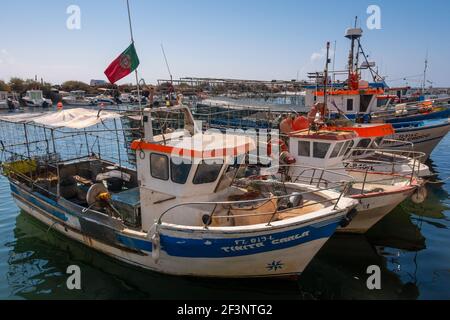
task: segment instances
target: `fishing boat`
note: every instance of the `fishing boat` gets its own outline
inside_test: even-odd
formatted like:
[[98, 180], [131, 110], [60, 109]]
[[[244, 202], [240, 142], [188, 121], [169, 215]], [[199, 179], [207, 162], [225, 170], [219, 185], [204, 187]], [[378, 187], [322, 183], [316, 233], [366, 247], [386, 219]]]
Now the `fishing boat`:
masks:
[[[256, 182], [240, 174], [246, 166], [238, 161], [254, 149], [254, 141], [249, 137], [240, 135], [204, 134], [197, 128], [188, 107], [181, 106], [143, 109], [145, 137], [131, 143], [137, 155], [137, 171], [122, 165], [123, 146], [118, 140], [113, 155], [118, 161], [107, 160], [105, 151], [116, 145], [108, 143], [114, 135], [120, 137], [117, 130], [119, 114], [102, 110], [73, 109], [50, 113], [0, 117], [5, 135], [2, 139], [2, 172], [10, 181], [12, 196], [19, 207], [57, 232], [121, 261], [147, 269], [172, 275], [214, 277], [273, 277], [299, 275], [318, 251], [339, 226], [345, 226], [354, 215], [355, 200], [345, 196], [333, 186], [321, 187], [300, 183], [265, 180]], [[169, 113], [183, 119], [181, 128], [159, 127], [165, 129], [154, 135], [153, 125], [157, 125], [156, 116]], [[31, 132], [45, 138], [41, 140], [30, 136]], [[14, 126], [19, 126], [15, 134], [11, 134]]]
[[427, 160], [433, 151], [450, 130], [450, 123], [449, 118], [445, 118], [441, 119], [434, 119], [410, 122], [394, 123], [393, 126], [395, 129], [395, 134], [391, 136], [391, 139], [385, 140], [381, 146], [384, 147], [399, 149], [412, 148], [416, 151], [425, 153], [425, 157], [421, 159], [423, 161]]
[[86, 98], [86, 92], [82, 90], [73, 90], [75, 91], [71, 91], [69, 95], [62, 98], [62, 100], [63, 104], [73, 106], [88, 106], [93, 105], [93, 101], [90, 99]]
[[115, 105], [118, 103], [117, 102], [112, 95], [113, 91], [114, 90], [109, 89], [101, 88], [97, 90], [99, 90], [102, 93], [94, 97], [92, 101], [95, 103], [93, 104], [102, 105]]
[[[359, 123], [364, 122], [380, 122], [391, 123], [412, 122], [426, 120], [446, 118], [450, 117], [450, 107], [448, 95], [437, 97], [428, 96], [426, 101], [423, 97], [404, 103], [396, 103], [400, 99], [395, 95], [388, 94], [391, 90], [375, 69], [375, 63], [369, 61], [361, 45], [362, 29], [354, 27], [346, 30], [345, 37], [351, 41], [347, 71], [328, 71], [328, 59], [325, 73], [309, 73], [310, 78], [316, 79], [316, 84], [306, 86], [305, 105], [311, 109], [316, 103], [325, 103], [332, 116], [344, 115], [349, 119]], [[337, 83], [331, 83], [328, 78], [329, 73], [340, 75], [347, 74], [347, 80]], [[372, 82], [362, 80], [362, 70], [369, 70], [372, 77]], [[361, 56], [365, 61], [360, 63]]]
[[415, 171], [419, 177], [430, 177], [432, 173], [427, 165], [423, 163], [428, 157], [424, 152], [415, 151], [414, 143], [409, 143], [407, 148], [389, 148], [388, 144], [403, 144], [402, 140], [395, 140], [395, 130], [391, 124], [353, 124], [350, 126], [327, 126], [326, 129], [333, 131], [354, 131], [358, 136], [351, 142], [349, 147], [354, 149], [348, 155], [346, 166], [348, 168], [355, 168], [372, 171], [381, 172], [388, 172], [396, 174], [411, 174]]
[[[347, 174], [353, 177], [354, 181], [349, 189], [345, 191], [346, 195], [359, 201], [357, 208], [358, 214], [347, 227], [338, 229], [340, 232], [365, 233], [403, 201], [414, 195], [417, 202], [423, 201], [426, 195], [422, 180], [417, 177], [417, 168], [408, 174], [393, 172], [381, 172], [378, 167], [385, 168], [386, 164], [381, 160], [379, 164], [374, 158], [371, 163], [368, 167], [364, 157], [361, 162], [358, 160], [359, 152], [366, 152], [367, 148], [351, 149], [358, 137], [354, 131], [333, 131], [324, 129], [315, 131], [306, 129], [289, 133], [288, 149], [291, 156], [295, 161], [295, 165], [291, 164], [284, 166], [282, 179], [295, 182], [305, 178], [306, 171], [302, 166], [313, 167], [319, 167], [331, 170], [326, 172], [319, 172], [315, 170], [308, 170], [311, 182], [318, 180], [317, 185], [339, 181], [343, 177], [335, 175], [338, 172]], [[355, 151], [358, 155], [353, 158], [348, 156]], [[397, 166], [394, 162], [394, 167], [401, 168], [402, 160]], [[378, 150], [368, 150], [373, 154]], [[273, 172], [273, 167], [268, 170]]]
[[51, 106], [53, 102], [49, 99], [44, 99], [42, 90], [28, 90], [25, 95], [21, 100], [22, 104], [26, 107], [41, 107], [46, 108]]
[[8, 92], [4, 91], [0, 91], [0, 109], [7, 109], [8, 107], [7, 101], [8, 97]]

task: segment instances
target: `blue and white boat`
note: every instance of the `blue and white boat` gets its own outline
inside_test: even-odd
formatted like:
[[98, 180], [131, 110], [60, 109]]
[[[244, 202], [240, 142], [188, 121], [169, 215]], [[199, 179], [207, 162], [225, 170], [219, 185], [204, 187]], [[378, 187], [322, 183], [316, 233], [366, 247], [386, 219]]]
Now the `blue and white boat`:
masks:
[[[2, 126], [33, 126], [33, 132], [41, 130], [53, 138], [39, 142], [40, 148], [34, 148], [35, 140], [28, 140], [29, 134], [2, 137], [3, 173], [10, 181], [12, 196], [19, 207], [54, 230], [118, 260], [147, 269], [173, 275], [211, 277], [271, 277], [299, 275], [338, 227], [348, 225], [358, 201], [346, 197], [331, 186], [324, 188], [298, 183], [285, 183], [269, 180], [255, 182], [241, 174], [245, 166], [237, 161], [255, 149], [251, 138], [240, 135], [204, 134], [197, 128], [187, 106], [144, 109], [145, 138], [133, 142], [132, 146], [137, 155], [137, 170], [129, 169], [120, 163], [120, 149], [118, 163], [99, 158], [105, 154], [99, 139], [119, 116], [115, 113], [80, 109], [64, 110], [54, 113], [1, 117]], [[164, 132], [153, 135], [155, 114], [172, 113], [185, 117], [181, 130], [165, 127]], [[86, 138], [86, 156], [58, 153], [57, 147], [65, 148], [61, 138], [69, 139], [68, 145], [75, 145], [72, 139]], [[92, 135], [99, 131], [99, 136], [93, 139], [85, 133]], [[55, 128], [48, 123], [58, 123]], [[19, 151], [24, 154], [18, 158]]]
[[383, 147], [386, 147], [398, 149], [408, 149], [412, 148], [416, 151], [425, 153], [427, 157], [422, 160], [426, 160], [431, 154], [440, 141], [445, 137], [450, 130], [450, 123], [449, 118], [444, 118], [442, 119], [434, 119], [419, 121], [407, 122], [393, 123], [395, 130], [395, 134], [387, 139], [383, 140]]

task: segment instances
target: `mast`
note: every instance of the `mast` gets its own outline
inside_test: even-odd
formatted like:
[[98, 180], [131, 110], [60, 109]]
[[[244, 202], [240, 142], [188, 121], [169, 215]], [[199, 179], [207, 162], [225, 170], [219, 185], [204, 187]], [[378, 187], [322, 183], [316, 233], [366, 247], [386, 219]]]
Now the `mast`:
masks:
[[[136, 68], [135, 71], [135, 75], [137, 90], [138, 97], [139, 109], [141, 113], [141, 125], [143, 126], [144, 117], [143, 116], [143, 109], [141, 99], [140, 89], [138, 77], [138, 68]], [[132, 26], [132, 22], [130, 10], [129, 0], [126, 0], [127, 6], [128, 16], [129, 24], [130, 36], [132, 44], [134, 44], [134, 39]]]
[[328, 84], [328, 67], [330, 62], [329, 55], [330, 46], [330, 42], [327, 42], [326, 49], [327, 49], [326, 58], [325, 72], [324, 73], [325, 77], [324, 88], [324, 114], [327, 107], [327, 102], [328, 98], [327, 94]]
[[333, 78], [332, 83], [335, 83], [336, 75], [335, 68], [336, 54], [337, 42], [335, 39], [333, 49], [334, 50], [333, 53], [333, 67], [332, 65], [333, 71]]
[[358, 53], [356, 59], [356, 66], [355, 63], [355, 42], [360, 40], [363, 32], [361, 28], [357, 28], [357, 17], [355, 17], [355, 21], [354, 28], [350, 28], [346, 30], [345, 37], [351, 40], [351, 46], [349, 54], [348, 63], [348, 85], [350, 89], [357, 89], [359, 79], [358, 72], [359, 46], [358, 47]]
[[426, 77], [428, 66], [428, 49], [427, 51], [425, 61], [424, 73], [423, 76], [422, 91], [422, 95], [426, 94], [425, 93], [426, 81]]

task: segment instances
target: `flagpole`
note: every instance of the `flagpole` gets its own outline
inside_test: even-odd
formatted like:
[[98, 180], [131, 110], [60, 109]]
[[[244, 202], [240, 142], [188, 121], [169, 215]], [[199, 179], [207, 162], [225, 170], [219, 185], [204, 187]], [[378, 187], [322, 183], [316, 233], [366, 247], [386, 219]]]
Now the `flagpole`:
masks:
[[[139, 108], [141, 112], [141, 124], [143, 127], [143, 110], [141, 102], [141, 98], [140, 91], [138, 76], [138, 68], [136, 68], [135, 71], [135, 75], [137, 88], [138, 98]], [[134, 44], [134, 39], [133, 35], [132, 22], [130, 10], [129, 0], [126, 0], [127, 4], [128, 17], [129, 23], [130, 35], [132, 44]]]

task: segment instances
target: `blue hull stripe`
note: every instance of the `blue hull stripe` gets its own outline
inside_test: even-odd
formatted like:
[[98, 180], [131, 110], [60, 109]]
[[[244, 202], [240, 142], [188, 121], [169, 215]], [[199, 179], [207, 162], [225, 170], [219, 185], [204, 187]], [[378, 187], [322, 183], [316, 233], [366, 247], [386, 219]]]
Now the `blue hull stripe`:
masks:
[[223, 239], [193, 239], [179, 238], [161, 235], [161, 245], [162, 249], [172, 256], [195, 258], [220, 258], [244, 256], [262, 253], [289, 248], [320, 239], [324, 239], [330, 237], [335, 231], [338, 226], [338, 221], [316, 229], [313, 225], [283, 232], [270, 234], [263, 236]]
[[450, 115], [450, 108], [445, 110], [431, 113], [427, 114], [418, 115], [401, 117], [397, 118], [387, 119], [386, 122], [394, 124], [395, 123], [409, 122], [427, 120], [443, 118], [449, 117]]
[[[320, 223], [287, 231], [260, 236], [224, 239], [225, 238], [217, 239], [208, 238], [202, 239], [193, 239], [174, 237], [161, 234], [160, 237], [161, 247], [169, 256], [199, 258], [221, 258], [243, 256], [261, 253], [288, 248], [319, 239], [330, 237], [335, 231], [341, 219], [336, 219], [326, 224]], [[129, 237], [122, 234], [117, 234], [117, 240], [124, 245], [131, 248], [151, 252], [152, 250], [152, 243], [148, 241]]]
[[400, 126], [394, 125], [395, 132], [398, 133], [411, 132], [416, 131], [420, 131], [425, 130], [438, 128], [443, 127], [450, 126], [450, 123], [448, 122], [442, 122], [444, 123], [433, 125], [427, 125], [414, 127], [406, 126]]
[[29, 195], [25, 193], [20, 191], [14, 184], [10, 184], [10, 186], [12, 193], [24, 199], [40, 209], [45, 212], [57, 218], [66, 222], [68, 219], [66, 215], [58, 211], [53, 209], [49, 206], [44, 206], [41, 202], [45, 202], [54, 206], [58, 206], [58, 204], [54, 201], [44, 196], [39, 194], [33, 193], [33, 196], [29, 196]]
[[[329, 238], [334, 233], [342, 218], [335, 218], [335, 219], [297, 228], [292, 230], [272, 233], [268, 230], [266, 235], [262, 235], [237, 238], [208, 238], [200, 239], [184, 238], [169, 236], [162, 234], [160, 235], [161, 249], [171, 256], [177, 257], [194, 258], [221, 258], [245, 256], [285, 249], [293, 247], [316, 240]], [[68, 220], [67, 216], [49, 206], [45, 206], [42, 202], [47, 202], [50, 204], [58, 204], [44, 196], [35, 194], [29, 195], [25, 192], [23, 192], [15, 185], [11, 183], [11, 189], [13, 193], [24, 199], [41, 210], [64, 221]], [[116, 231], [116, 241], [129, 248], [148, 252], [152, 251], [152, 241], [130, 237]]]

